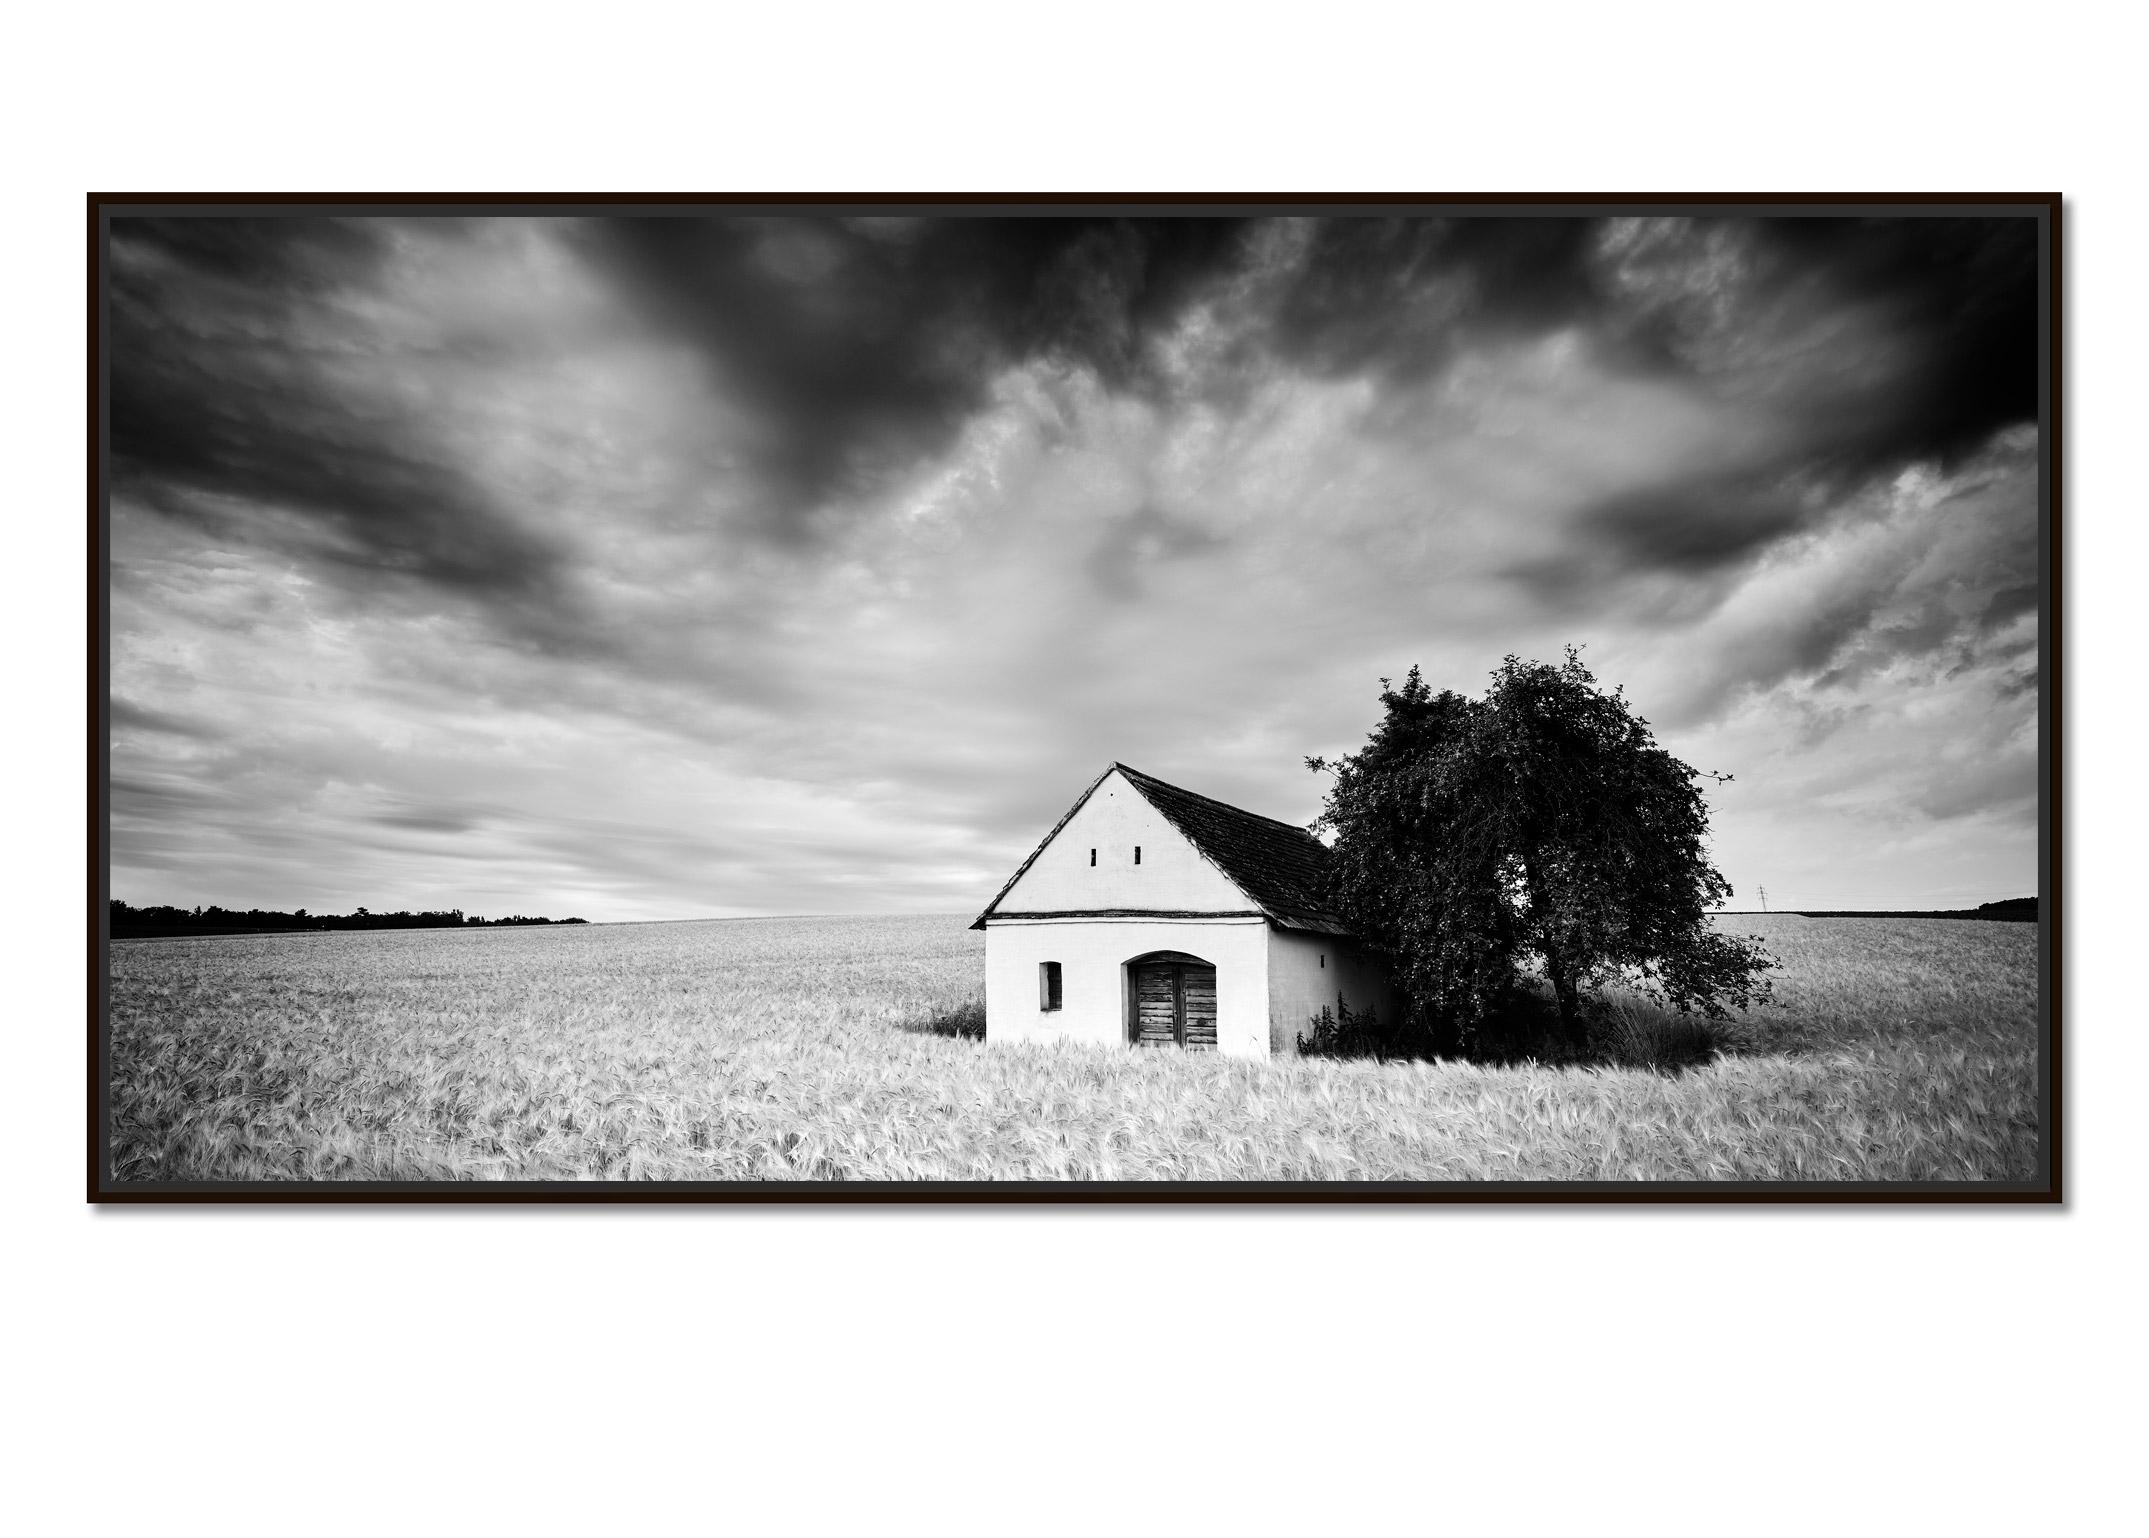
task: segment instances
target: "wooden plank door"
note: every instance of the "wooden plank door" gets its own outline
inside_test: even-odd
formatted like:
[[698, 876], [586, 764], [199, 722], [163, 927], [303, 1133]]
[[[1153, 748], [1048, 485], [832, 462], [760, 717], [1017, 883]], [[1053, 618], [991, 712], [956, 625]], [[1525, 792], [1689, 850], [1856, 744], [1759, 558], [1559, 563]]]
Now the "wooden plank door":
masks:
[[1177, 1045], [1194, 1050], [1214, 1050], [1216, 1046], [1216, 987], [1214, 966], [1173, 963], [1150, 963], [1134, 968], [1135, 1016], [1134, 1045], [1159, 1048]]
[[1180, 969], [1180, 1041], [1189, 1050], [1215, 1050], [1217, 1042], [1216, 973], [1213, 966], [1184, 965]]
[[1142, 1047], [1170, 1047], [1177, 1041], [1177, 968], [1167, 964], [1136, 967], [1134, 980], [1136, 1024], [1133, 1044]]

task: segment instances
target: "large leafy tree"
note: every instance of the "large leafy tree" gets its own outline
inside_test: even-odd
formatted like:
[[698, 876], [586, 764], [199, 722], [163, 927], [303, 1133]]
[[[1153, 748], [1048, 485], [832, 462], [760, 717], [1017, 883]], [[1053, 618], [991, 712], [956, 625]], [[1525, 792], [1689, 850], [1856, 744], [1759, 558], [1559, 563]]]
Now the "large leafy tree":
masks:
[[1708, 809], [1699, 781], [1707, 777], [1662, 749], [1618, 688], [1605, 693], [1571, 646], [1559, 666], [1507, 657], [1482, 700], [1430, 689], [1414, 666], [1399, 689], [1382, 679], [1385, 715], [1360, 753], [1308, 763], [1336, 777], [1319, 823], [1334, 834], [1333, 901], [1362, 937], [1389, 958], [1413, 1007], [1471, 1037], [1511, 997], [1525, 968], [1535, 965], [1551, 985], [1563, 1031], [1578, 1038], [1588, 996], [1617, 979], [1680, 1010], [1718, 1018], [1767, 996], [1771, 959], [1755, 940], [1714, 929], [1708, 913], [1732, 892], [1707, 855]]

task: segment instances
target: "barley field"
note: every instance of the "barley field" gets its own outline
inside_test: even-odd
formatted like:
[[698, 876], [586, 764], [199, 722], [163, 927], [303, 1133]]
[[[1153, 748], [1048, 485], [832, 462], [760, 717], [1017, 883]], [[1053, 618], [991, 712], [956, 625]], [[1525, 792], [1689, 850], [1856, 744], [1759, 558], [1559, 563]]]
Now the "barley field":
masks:
[[1309, 1060], [1254, 1063], [1197, 1055], [990, 1044], [930, 1030], [982, 998], [982, 938], [957, 918], [798, 918], [520, 930], [333, 933], [115, 943], [110, 976], [110, 1153], [116, 1182], [613, 1180], [2029, 1181], [2038, 1149], [2036, 926], [1935, 920], [1818, 920], [1781, 916], [1729, 921], [1764, 936], [1783, 962], [1775, 1003], [1736, 1022], [1725, 1054], [1689, 1071]]

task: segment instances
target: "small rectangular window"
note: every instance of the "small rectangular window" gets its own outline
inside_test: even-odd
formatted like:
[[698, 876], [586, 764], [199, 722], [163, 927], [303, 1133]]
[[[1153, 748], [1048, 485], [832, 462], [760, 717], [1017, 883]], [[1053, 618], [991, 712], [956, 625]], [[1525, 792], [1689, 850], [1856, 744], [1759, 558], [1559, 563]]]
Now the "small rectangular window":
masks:
[[1141, 862], [1141, 846], [1134, 846], [1134, 859], [1133, 863], [1138, 866]]
[[1093, 868], [1097, 862], [1097, 852], [1096, 848], [1092, 847], [1089, 852], [1089, 863]]
[[1053, 961], [1039, 963], [1040, 997], [1040, 1008], [1044, 1011], [1057, 1011], [1061, 1009], [1062, 993], [1062, 978], [1061, 963]]
[[1320, 965], [1322, 969], [1325, 969], [1325, 953], [1322, 953], [1320, 957]]

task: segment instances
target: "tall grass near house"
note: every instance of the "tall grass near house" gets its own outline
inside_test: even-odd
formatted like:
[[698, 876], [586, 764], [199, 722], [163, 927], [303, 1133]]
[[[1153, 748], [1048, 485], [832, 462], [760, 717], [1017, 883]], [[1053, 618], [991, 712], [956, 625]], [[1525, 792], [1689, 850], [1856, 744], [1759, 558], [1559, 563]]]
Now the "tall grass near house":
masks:
[[906, 1015], [899, 1023], [906, 1030], [949, 1038], [985, 1040], [987, 1017], [983, 997], [972, 997], [955, 1002], [930, 1005]]
[[1735, 1025], [1709, 1019], [1697, 1012], [1681, 1013], [1637, 993], [1616, 990], [1595, 1001], [1588, 1021], [1587, 1056], [1610, 1067], [1673, 1074], [1687, 1072], [1713, 1062], [1740, 1039]]
[[1486, 1066], [1541, 1065], [1568, 1068], [1610, 1068], [1680, 1073], [1714, 1060], [1738, 1037], [1733, 1026], [1692, 1013], [1681, 1014], [1637, 992], [1625, 989], [1585, 997], [1583, 1035], [1571, 1037], [1560, 1021], [1550, 990], [1534, 979], [1517, 988], [1505, 1004], [1479, 1023], [1466, 1050], [1451, 1027], [1413, 1014], [1386, 1020], [1373, 1011], [1353, 1011], [1343, 999], [1321, 1008], [1295, 1042], [1301, 1057], [1387, 1061], [1465, 1059]]
[[110, 1158], [120, 1181], [428, 1180], [2023, 1180], [2033, 1173], [2037, 1133], [2035, 932], [2030, 926], [1742, 917], [1784, 961], [1775, 1005], [1736, 1022], [1728, 1053], [1676, 1075], [1612, 1066], [1301, 1060], [991, 1043], [969, 1032], [982, 1011], [982, 938], [949, 918], [759, 920], [471, 933], [414, 931], [126, 942], [112, 948]]

